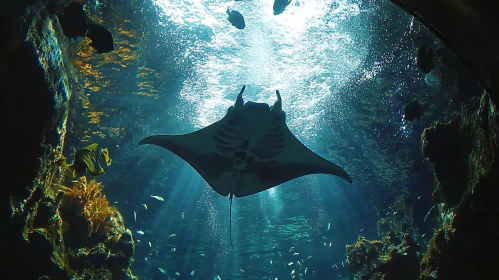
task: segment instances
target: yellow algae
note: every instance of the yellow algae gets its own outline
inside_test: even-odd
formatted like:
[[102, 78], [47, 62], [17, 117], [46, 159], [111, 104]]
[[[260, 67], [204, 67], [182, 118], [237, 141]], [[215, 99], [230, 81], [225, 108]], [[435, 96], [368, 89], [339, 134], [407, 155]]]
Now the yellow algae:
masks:
[[118, 29], [120, 33], [126, 36], [133, 38], [135, 38], [137, 34], [136, 33], [135, 31], [129, 30], [125, 30], [121, 28]]
[[87, 109], [90, 108], [91, 104], [88, 98], [81, 98], [82, 103], [83, 107], [83, 108]]
[[136, 94], [145, 96], [149, 97], [153, 97], [157, 99], [159, 97], [158, 94], [154, 94], [145, 92], [137, 92]]
[[101, 127], [100, 126], [101, 130], [105, 130], [108, 131], [109, 135], [112, 136], [122, 138], [126, 137], [125, 136], [125, 130], [124, 128], [114, 127]]
[[103, 116], [109, 117], [109, 115], [108, 115], [103, 112], [89, 112], [88, 115], [89, 118], [90, 116], [90, 123], [95, 124], [99, 123], [100, 122], [100, 118]]
[[97, 132], [92, 132], [92, 134], [93, 134], [100, 137], [104, 139], [105, 137], [106, 139], [106, 134], [103, 133], [99, 131], [95, 131]]
[[140, 82], [138, 85], [138, 86], [143, 88], [144, 87], [152, 88], [153, 87], [152, 82], [146, 81], [144, 82]]
[[122, 216], [116, 208], [110, 205], [106, 197], [102, 192], [103, 184], [94, 180], [87, 182], [86, 177], [82, 176], [76, 181], [72, 187], [65, 191], [65, 195], [62, 202], [62, 209], [66, 211], [71, 211], [84, 218], [89, 222], [89, 233], [105, 233], [109, 239], [118, 238], [122, 235], [120, 233], [126, 230], [122, 222]]
[[139, 70], [146, 71], [154, 72], [154, 70], [150, 68], [143, 66], [139, 67]]
[[122, 54], [134, 52], [129, 48], [128, 48], [121, 46], [118, 51], [119, 54], [124, 53]]
[[130, 47], [134, 47], [135, 46], [131, 41], [124, 39], [125, 40], [121, 40], [119, 41], [120, 45], [126, 45]]

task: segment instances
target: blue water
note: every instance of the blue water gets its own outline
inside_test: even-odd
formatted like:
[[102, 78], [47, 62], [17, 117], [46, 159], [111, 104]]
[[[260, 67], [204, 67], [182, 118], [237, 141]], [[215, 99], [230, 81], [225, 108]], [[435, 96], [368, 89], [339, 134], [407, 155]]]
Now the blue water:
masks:
[[[430, 200], [431, 174], [422, 162], [420, 151], [420, 135], [425, 126], [443, 117], [449, 98], [441, 97], [438, 74], [421, 74], [413, 61], [419, 43], [426, 40], [439, 44], [420, 24], [410, 27], [412, 17], [388, 2], [333, 0], [294, 0], [281, 16], [272, 15], [272, 0], [236, 1], [211, 1], [155, 0], [142, 3], [143, 19], [139, 15], [125, 27], [132, 29], [135, 25], [140, 35], [130, 40], [121, 34], [115, 36], [117, 53], [123, 47], [128, 47], [138, 54], [136, 61], [123, 62], [127, 67], [105, 62], [101, 56], [90, 61], [112, 85], [87, 77], [89, 82], [104, 88], [96, 93], [89, 86], [84, 90], [93, 106], [89, 109], [73, 104], [77, 120], [71, 123], [71, 128], [98, 130], [81, 115], [90, 110], [106, 112], [99, 123], [98, 128], [120, 128], [118, 136], [109, 134], [104, 139], [93, 134], [87, 141], [103, 143], [109, 148], [113, 163], [98, 180], [104, 182], [106, 195], [123, 214], [126, 224], [134, 234], [136, 250], [132, 267], [134, 274], [144, 279], [213, 279], [218, 276], [222, 279], [292, 279], [293, 271], [296, 279], [349, 279], [345, 245], [355, 243], [359, 235], [376, 240], [376, 221], [392, 212], [390, 205], [398, 198], [406, 199], [407, 213], [400, 219], [411, 224], [411, 233], [418, 237], [422, 229], [413, 224], [412, 209], [418, 196], [425, 201]], [[153, 146], [137, 146], [140, 140], [149, 135], [187, 133], [204, 127], [222, 118], [242, 86], [246, 84], [245, 101], [275, 103], [275, 89], [280, 90], [288, 126], [298, 139], [315, 152], [346, 169], [354, 181], [352, 185], [330, 175], [309, 175], [257, 194], [234, 200], [232, 214], [233, 250], [229, 240], [229, 200], [213, 191], [193, 168], [169, 151]], [[404, 105], [414, 97], [442, 107], [413, 124], [402, 122]], [[244, 14], [247, 28], [238, 30], [229, 25], [225, 11], [228, 5]], [[69, 134], [66, 145], [81, 146], [81, 136]], [[164, 197], [164, 201], [155, 200], [151, 195]], [[153, 87], [144, 86], [143, 82], [151, 83]]]

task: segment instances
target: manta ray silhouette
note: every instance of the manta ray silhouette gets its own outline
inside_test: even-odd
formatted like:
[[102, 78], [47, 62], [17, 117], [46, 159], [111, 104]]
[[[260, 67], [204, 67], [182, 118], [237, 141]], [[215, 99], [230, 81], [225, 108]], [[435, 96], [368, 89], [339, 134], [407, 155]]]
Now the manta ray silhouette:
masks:
[[285, 113], [282, 109], [282, 102], [280, 92], [276, 90], [277, 100], [273, 106], [264, 103], [244, 102], [242, 96], [246, 86], [243, 86], [237, 97], [235, 105], [230, 107], [222, 119], [200, 130], [180, 135], [158, 135], [146, 137], [140, 141], [139, 145], [150, 144], [162, 147], [174, 153], [192, 166], [216, 192], [223, 196], [230, 196], [230, 238], [232, 247], [231, 221], [232, 198], [248, 196], [277, 186], [283, 183], [305, 175], [322, 173], [338, 176], [352, 184], [352, 179], [345, 170], [321, 157], [303, 145], [291, 132], [287, 126]]

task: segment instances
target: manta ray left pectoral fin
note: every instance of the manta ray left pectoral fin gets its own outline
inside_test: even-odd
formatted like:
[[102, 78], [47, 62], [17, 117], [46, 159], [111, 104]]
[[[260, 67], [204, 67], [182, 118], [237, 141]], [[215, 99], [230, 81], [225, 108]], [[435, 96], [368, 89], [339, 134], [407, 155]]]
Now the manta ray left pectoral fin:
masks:
[[217, 155], [213, 149], [214, 146], [212, 134], [218, 129], [219, 121], [209, 126], [197, 131], [191, 133], [178, 135], [157, 135], [146, 137], [139, 142], [139, 145], [152, 144], [166, 149], [172, 152], [181, 158], [194, 168], [216, 192], [223, 196], [229, 195], [229, 184], [217, 184], [220, 179], [220, 174], [231, 166], [232, 162], [226, 158]]

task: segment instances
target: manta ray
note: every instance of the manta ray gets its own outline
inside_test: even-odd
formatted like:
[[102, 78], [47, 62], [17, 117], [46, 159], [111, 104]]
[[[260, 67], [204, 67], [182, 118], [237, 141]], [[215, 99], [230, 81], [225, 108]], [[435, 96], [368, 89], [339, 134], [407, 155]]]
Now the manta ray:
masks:
[[139, 145], [150, 144], [162, 147], [174, 153], [192, 166], [217, 193], [225, 197], [229, 196], [230, 204], [230, 238], [232, 247], [231, 226], [232, 197], [242, 197], [252, 195], [277, 186], [285, 182], [310, 174], [331, 174], [342, 178], [352, 184], [352, 179], [346, 171], [337, 165], [321, 157], [309, 149], [297, 139], [289, 129], [286, 123], [286, 115], [282, 108], [282, 103], [280, 92], [276, 90], [277, 100], [274, 105], [269, 107], [266, 103], [244, 102], [242, 97], [246, 86], [242, 86], [234, 105], [229, 107], [225, 116], [220, 120], [204, 128], [190, 133], [178, 135], [156, 135], [147, 137], [141, 140]]

